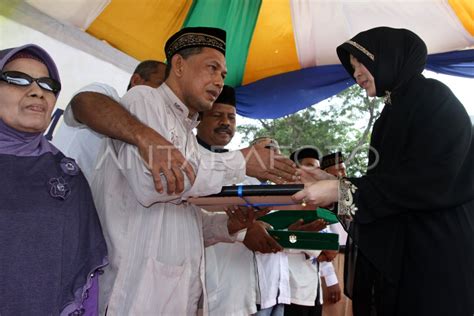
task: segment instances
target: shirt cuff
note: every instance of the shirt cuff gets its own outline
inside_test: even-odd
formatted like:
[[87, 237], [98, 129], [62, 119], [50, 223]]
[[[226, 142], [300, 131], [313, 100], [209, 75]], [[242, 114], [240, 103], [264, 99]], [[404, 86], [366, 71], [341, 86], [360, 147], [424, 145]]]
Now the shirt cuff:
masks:
[[338, 280], [336, 274], [330, 274], [332, 275], [322, 276], [325, 278], [325, 282], [328, 287], [333, 285], [338, 284]]
[[354, 202], [353, 196], [358, 188], [348, 180], [343, 178], [339, 180], [338, 197], [338, 213], [337, 211], [338, 216], [349, 217], [353, 217], [358, 209]]
[[320, 275], [325, 278], [325, 281], [327, 286], [331, 286], [338, 283], [337, 275], [336, 275], [333, 264], [330, 262], [321, 262], [320, 265]]
[[320, 263], [320, 272], [321, 276], [325, 277], [331, 275], [331, 274], [335, 274], [334, 267], [332, 263], [327, 261], [324, 261]]
[[244, 230], [242, 230], [233, 235], [234, 237], [235, 235], [235, 240], [239, 242], [243, 242], [245, 238], [247, 231], [245, 228]]
[[236, 236], [229, 234], [227, 224], [228, 218], [227, 214], [212, 213], [203, 215], [203, 219], [204, 241], [205, 247], [213, 245], [220, 242], [224, 242], [231, 243], [235, 242]]
[[79, 128], [85, 128], [86, 126], [80, 122], [75, 119], [72, 108], [71, 104], [68, 104], [63, 114], [63, 118], [65, 123], [69, 126]]

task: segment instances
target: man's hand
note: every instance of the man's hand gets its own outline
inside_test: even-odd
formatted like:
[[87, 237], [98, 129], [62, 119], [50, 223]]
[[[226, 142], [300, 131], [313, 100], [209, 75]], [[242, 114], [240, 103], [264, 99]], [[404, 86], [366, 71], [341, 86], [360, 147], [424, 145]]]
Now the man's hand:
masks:
[[269, 208], [257, 210], [256, 212], [254, 208], [250, 207], [236, 206], [232, 206], [234, 207], [224, 209], [229, 218], [227, 224], [228, 230], [231, 235], [252, 225], [255, 221], [255, 220], [268, 213], [270, 210]]
[[316, 260], [319, 262], [323, 262], [325, 261], [330, 262], [338, 255], [338, 251], [334, 250], [323, 250]]
[[334, 304], [338, 302], [341, 298], [341, 290], [338, 282], [336, 284], [327, 287], [327, 297], [324, 297], [324, 303], [330, 304]]
[[322, 219], [315, 220], [305, 224], [303, 219], [299, 219], [299, 220], [292, 224], [288, 226], [288, 230], [301, 231], [310, 231], [317, 232], [323, 230], [327, 225], [327, 223]]
[[184, 191], [184, 176], [187, 176], [192, 185], [195, 179], [195, 173], [192, 167], [187, 161], [180, 151], [172, 144], [151, 128], [144, 126], [137, 134], [137, 145], [140, 154], [144, 160], [148, 168], [151, 170], [156, 190], [161, 193], [163, 192], [163, 184], [161, 180], [161, 173], [165, 177], [167, 184], [167, 194], [178, 194]]
[[243, 242], [245, 246], [249, 249], [253, 251], [257, 251], [263, 253], [275, 253], [283, 250], [283, 248], [268, 234], [267, 229], [272, 228], [269, 224], [261, 221], [257, 221], [248, 226], [244, 241]]
[[275, 152], [274, 150], [257, 145], [256, 145], [242, 149], [241, 151], [246, 160], [246, 175], [257, 178], [260, 180], [267, 180], [279, 184], [296, 181], [298, 176], [295, 163], [289, 159]]

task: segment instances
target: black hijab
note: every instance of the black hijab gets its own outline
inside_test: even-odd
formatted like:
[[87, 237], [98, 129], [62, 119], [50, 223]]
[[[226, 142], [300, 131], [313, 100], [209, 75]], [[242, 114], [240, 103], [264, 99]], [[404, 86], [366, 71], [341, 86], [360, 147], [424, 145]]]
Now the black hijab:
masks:
[[421, 74], [425, 67], [427, 56], [427, 48], [424, 42], [414, 33], [405, 29], [395, 29], [387, 27], [378, 27], [358, 34], [338, 47], [337, 52], [339, 59], [349, 74], [353, 75], [353, 69], [350, 63], [349, 56], [351, 54], [368, 69], [375, 79], [376, 93], [379, 97], [386, 96], [387, 92], [394, 94], [415, 75]]

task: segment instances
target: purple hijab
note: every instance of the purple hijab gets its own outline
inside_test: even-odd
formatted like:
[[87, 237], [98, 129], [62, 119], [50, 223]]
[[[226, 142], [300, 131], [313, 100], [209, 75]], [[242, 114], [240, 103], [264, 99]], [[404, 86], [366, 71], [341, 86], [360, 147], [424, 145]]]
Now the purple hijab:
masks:
[[[0, 154], [10, 154], [18, 156], [38, 156], [48, 152], [55, 154], [59, 151], [53, 146], [43, 137], [41, 133], [30, 133], [18, 131], [7, 125], [0, 119]], [[42, 48], [33, 44], [27, 44], [22, 46], [4, 49], [0, 51], [0, 70], [3, 70], [4, 66], [14, 59], [15, 55], [22, 53], [32, 55], [47, 67], [50, 77], [60, 82], [60, 78], [58, 70], [54, 61], [50, 55]], [[57, 98], [59, 92], [56, 95]]]
[[6, 154], [25, 157], [26, 156], [39, 156], [45, 153], [49, 152], [53, 154], [57, 154], [58, 150], [46, 140], [42, 133], [31, 133], [19, 131], [7, 125], [0, 118], [0, 154]]

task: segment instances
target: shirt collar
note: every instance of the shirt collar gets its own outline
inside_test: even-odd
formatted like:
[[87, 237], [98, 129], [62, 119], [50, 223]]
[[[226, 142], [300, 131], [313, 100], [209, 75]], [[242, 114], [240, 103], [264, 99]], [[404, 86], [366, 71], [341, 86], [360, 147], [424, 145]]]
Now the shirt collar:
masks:
[[215, 153], [221, 153], [228, 152], [229, 150], [222, 147], [214, 146], [212, 146], [208, 144], [198, 136], [196, 135], [197, 142], [203, 147], [208, 150]]
[[161, 86], [165, 94], [168, 99], [167, 105], [176, 116], [181, 119], [187, 128], [191, 130], [195, 128], [199, 123], [198, 118], [200, 114], [196, 113], [189, 119], [189, 109], [176, 95], [166, 83], [163, 83]]

